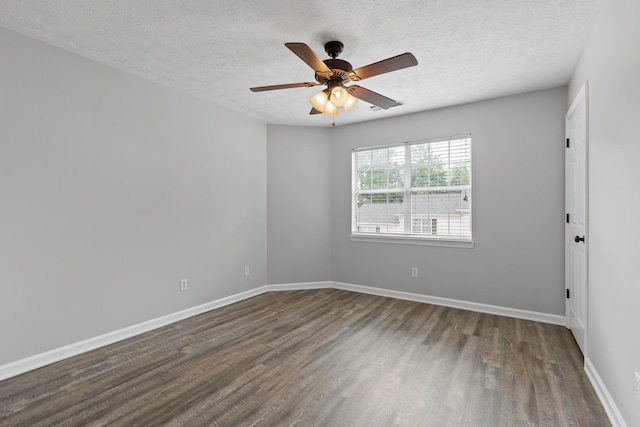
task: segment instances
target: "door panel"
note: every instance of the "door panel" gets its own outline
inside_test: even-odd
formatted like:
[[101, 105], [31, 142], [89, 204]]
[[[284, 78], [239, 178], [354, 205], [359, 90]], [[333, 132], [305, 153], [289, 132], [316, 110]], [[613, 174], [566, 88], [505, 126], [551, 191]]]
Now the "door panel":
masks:
[[565, 229], [565, 278], [567, 293], [566, 313], [567, 323], [584, 355], [587, 356], [588, 298], [588, 240], [586, 235], [588, 220], [588, 169], [588, 121], [587, 93], [589, 84], [585, 83], [573, 103], [566, 116], [566, 135], [568, 142], [565, 159], [565, 204], [568, 217]]

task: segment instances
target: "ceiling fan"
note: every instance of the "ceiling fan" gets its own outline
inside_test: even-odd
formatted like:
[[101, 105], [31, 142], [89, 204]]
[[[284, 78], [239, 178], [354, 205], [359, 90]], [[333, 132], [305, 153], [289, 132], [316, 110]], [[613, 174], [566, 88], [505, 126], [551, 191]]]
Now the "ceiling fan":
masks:
[[378, 75], [417, 65], [417, 59], [409, 52], [358, 68], [354, 70], [349, 62], [337, 58], [344, 46], [340, 41], [330, 41], [325, 44], [324, 49], [331, 59], [321, 60], [309, 46], [303, 43], [284, 43], [288, 48], [314, 70], [316, 82], [305, 82], [257, 87], [249, 88], [254, 92], [258, 92], [291, 88], [320, 86], [324, 85], [328, 87], [309, 99], [313, 107], [310, 114], [318, 114], [322, 113], [333, 116], [337, 114], [340, 107], [347, 111], [360, 99], [385, 110], [398, 105], [396, 101], [358, 85], [345, 86], [344, 83], [350, 81], [355, 82]]

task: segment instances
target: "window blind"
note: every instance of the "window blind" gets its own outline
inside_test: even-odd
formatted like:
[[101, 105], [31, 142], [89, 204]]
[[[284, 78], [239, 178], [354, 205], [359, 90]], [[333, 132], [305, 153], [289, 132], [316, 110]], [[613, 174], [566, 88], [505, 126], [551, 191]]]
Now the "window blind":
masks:
[[471, 240], [471, 136], [467, 136], [433, 140], [423, 140], [408, 143], [352, 150], [352, 234], [369, 235], [411, 236], [415, 238]]

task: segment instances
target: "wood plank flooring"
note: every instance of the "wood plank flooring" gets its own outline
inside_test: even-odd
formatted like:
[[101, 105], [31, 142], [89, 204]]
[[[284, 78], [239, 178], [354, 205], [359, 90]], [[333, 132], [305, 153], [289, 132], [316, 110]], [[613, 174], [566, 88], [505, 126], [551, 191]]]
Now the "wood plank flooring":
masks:
[[15, 426], [423, 426], [610, 426], [609, 421], [583, 369], [583, 359], [570, 332], [564, 327], [339, 290], [325, 289], [268, 293], [164, 327], [124, 341], [0, 382], [0, 426]]

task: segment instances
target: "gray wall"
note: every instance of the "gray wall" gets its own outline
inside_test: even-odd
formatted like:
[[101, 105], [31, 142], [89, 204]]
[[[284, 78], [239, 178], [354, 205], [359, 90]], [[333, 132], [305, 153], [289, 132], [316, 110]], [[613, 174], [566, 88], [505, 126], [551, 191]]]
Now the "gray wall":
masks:
[[611, 0], [604, 2], [579, 65], [571, 81], [569, 99], [573, 99], [585, 80], [589, 80], [589, 199], [590, 219], [587, 236], [589, 244], [589, 311], [588, 356], [629, 426], [640, 426], [640, 405], [633, 395], [633, 371], [640, 372], [640, 338], [638, 333], [640, 290], [638, 275], [638, 243], [640, 239], [640, 229], [635, 225], [640, 209], [640, 199], [637, 195], [640, 182], [640, 144], [638, 126], [640, 115], [640, 27], [638, 23], [640, 4], [637, 0]]
[[[0, 344], [0, 365], [256, 287], [266, 284], [266, 125], [32, 40], [0, 28]], [[178, 292], [181, 277], [189, 279], [189, 291]], [[253, 268], [250, 277], [242, 275], [245, 263]]]
[[268, 179], [268, 283], [275, 284], [326, 281], [331, 280], [330, 231], [331, 227], [330, 164], [330, 130], [326, 128], [319, 128], [267, 125], [268, 145], [267, 163]]
[[[554, 89], [336, 128], [332, 134], [332, 279], [336, 281], [559, 315], [564, 315], [564, 254], [563, 250], [564, 210], [564, 117], [567, 106], [565, 88]], [[350, 241], [350, 157], [352, 148], [463, 134], [472, 133], [473, 189], [473, 249], [355, 242]], [[410, 267], [419, 268], [419, 278], [411, 279]]]

